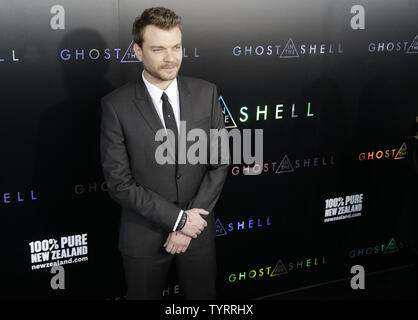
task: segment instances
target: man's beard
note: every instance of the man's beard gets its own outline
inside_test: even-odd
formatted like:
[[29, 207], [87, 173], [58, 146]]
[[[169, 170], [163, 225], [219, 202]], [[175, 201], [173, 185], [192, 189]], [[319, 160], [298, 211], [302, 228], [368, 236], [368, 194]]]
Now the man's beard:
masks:
[[144, 65], [143, 66], [144, 68], [147, 72], [148, 73], [155, 78], [161, 81], [167, 81], [175, 79], [177, 77], [178, 71], [177, 64], [176, 67], [176, 71], [169, 75], [167, 75], [160, 71], [165, 69], [158, 69], [157, 71], [153, 70], [151, 70]]

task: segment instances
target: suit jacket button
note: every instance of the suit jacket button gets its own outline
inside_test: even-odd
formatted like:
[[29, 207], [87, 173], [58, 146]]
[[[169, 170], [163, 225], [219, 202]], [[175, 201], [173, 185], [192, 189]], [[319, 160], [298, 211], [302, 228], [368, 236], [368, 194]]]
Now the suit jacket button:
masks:
[[181, 175], [179, 174], [177, 174], [176, 177], [178, 179], [180, 179]]

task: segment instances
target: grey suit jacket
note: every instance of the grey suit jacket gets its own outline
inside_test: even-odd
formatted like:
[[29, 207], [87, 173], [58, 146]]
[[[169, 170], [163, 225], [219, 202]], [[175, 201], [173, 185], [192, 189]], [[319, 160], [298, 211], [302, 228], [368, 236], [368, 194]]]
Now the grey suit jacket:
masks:
[[[222, 153], [219, 146], [219, 161], [217, 165], [205, 164], [178, 164], [177, 175], [174, 164], [159, 165], [155, 160], [155, 149], [163, 142], [155, 141], [155, 133], [164, 127], [157, 113], [141, 76], [137, 79], [113, 91], [102, 98], [101, 132], [100, 139], [101, 159], [104, 176], [108, 187], [109, 196], [122, 206], [119, 240], [119, 249], [124, 253], [135, 257], [144, 256], [151, 256], [163, 250], [162, 246], [174, 226], [181, 209], [201, 208], [209, 211], [208, 226], [193, 242], [206, 237], [214, 236], [214, 225], [213, 210], [217, 202], [227, 176], [230, 162], [229, 154]], [[216, 85], [201, 79], [177, 75], [180, 105], [180, 119], [186, 122], [187, 132], [194, 128], [200, 128], [206, 131], [209, 138], [209, 129], [224, 129], [224, 119], [218, 97]], [[187, 150], [195, 142], [187, 142], [186, 146]], [[208, 153], [210, 153], [210, 144], [208, 138]]]

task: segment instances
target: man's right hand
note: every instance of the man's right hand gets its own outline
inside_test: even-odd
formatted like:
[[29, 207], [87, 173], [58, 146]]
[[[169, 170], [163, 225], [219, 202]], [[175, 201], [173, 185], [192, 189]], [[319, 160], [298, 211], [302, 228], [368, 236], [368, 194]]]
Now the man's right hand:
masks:
[[203, 209], [195, 208], [185, 211], [188, 217], [184, 226], [180, 231], [182, 233], [190, 237], [195, 238], [202, 232], [207, 225], [207, 222], [200, 216], [203, 215], [208, 216], [209, 212]]

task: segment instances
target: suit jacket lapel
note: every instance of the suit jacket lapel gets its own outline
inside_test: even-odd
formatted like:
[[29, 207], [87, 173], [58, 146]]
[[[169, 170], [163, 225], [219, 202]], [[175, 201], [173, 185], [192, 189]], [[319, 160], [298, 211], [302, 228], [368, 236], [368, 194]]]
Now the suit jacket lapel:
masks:
[[[135, 86], [135, 95], [133, 100], [136, 107], [147, 123], [153, 131], [155, 135], [159, 129], [165, 129], [155, 108], [141, 75], [140, 75]], [[190, 90], [182, 76], [178, 74], [177, 79], [177, 84], [179, 93], [180, 113], [180, 120], [189, 123], [193, 123], [195, 109], [193, 107], [192, 96]], [[187, 133], [187, 128], [183, 128], [180, 122], [180, 130], [179, 141], [186, 141]], [[174, 155], [170, 153], [173, 157], [174, 160]], [[163, 144], [163, 141], [159, 142]]]
[[135, 91], [134, 102], [138, 110], [142, 115], [145, 120], [154, 132], [155, 134], [159, 130], [164, 128], [163, 124], [154, 106], [151, 98], [141, 76], [140, 76], [136, 83], [135, 87]]
[[[196, 111], [193, 105], [192, 96], [189, 88], [186, 83], [184, 79], [180, 74], [177, 78], [177, 83], [179, 92], [180, 108], [180, 120], [186, 122], [186, 125], [193, 122], [195, 117], [194, 113], [197, 112]], [[186, 130], [182, 131], [180, 127], [180, 134], [184, 133], [188, 134]], [[186, 141], [186, 137], [179, 137], [182, 138]]]

